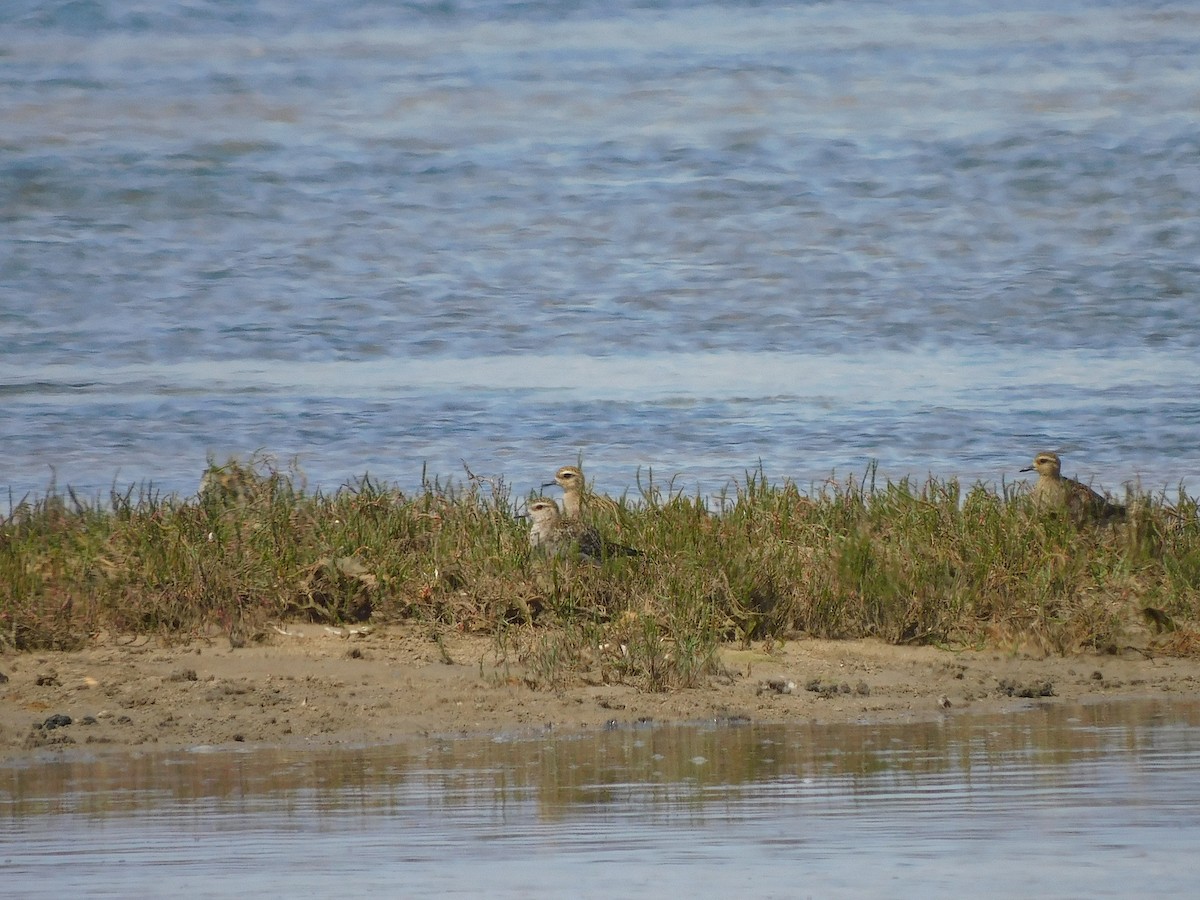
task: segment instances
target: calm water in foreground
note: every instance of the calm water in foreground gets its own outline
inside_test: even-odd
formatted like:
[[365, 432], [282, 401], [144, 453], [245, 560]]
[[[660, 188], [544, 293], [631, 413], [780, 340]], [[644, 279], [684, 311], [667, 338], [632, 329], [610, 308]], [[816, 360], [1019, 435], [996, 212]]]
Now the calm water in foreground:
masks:
[[1066, 897], [1194, 896], [1200, 873], [1200, 704], [1123, 702], [1109, 705], [1049, 706], [1000, 717], [953, 715], [934, 723], [826, 726], [700, 725], [519, 738], [429, 739], [395, 746], [327, 751], [214, 751], [42, 761], [0, 766], [0, 873], [6, 897], [112, 896], [486, 896], [907, 897], [1019, 896]]
[[1061, 450], [1067, 470], [1112, 491], [1137, 478], [1148, 489], [1200, 486], [1200, 77], [1200, 11], [1194, 3], [912, 0], [814, 3], [464, 0], [460, 2], [299, 4], [240, 0], [160, 5], [108, 1], [0, 0], [0, 492], [22, 495], [72, 484], [86, 497], [149, 481], [168, 492], [194, 493], [206, 459], [265, 450], [327, 490], [365, 473], [410, 489], [430, 474], [505, 476], [522, 494], [580, 453], [602, 489], [618, 495], [651, 469], [683, 490], [715, 491], [761, 462], [768, 476], [808, 485], [879, 462], [881, 474], [1011, 480], [1038, 449]]

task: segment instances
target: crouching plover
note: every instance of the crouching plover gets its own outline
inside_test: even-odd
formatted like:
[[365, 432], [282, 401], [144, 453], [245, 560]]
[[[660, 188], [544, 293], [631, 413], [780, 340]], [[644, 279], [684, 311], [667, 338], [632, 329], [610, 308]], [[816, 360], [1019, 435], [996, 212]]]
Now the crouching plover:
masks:
[[1039, 509], [1065, 508], [1072, 519], [1077, 522], [1092, 521], [1106, 522], [1123, 519], [1126, 513], [1125, 507], [1112, 502], [1085, 484], [1061, 475], [1061, 461], [1057, 454], [1050, 452], [1041, 452], [1034, 458], [1033, 465], [1020, 470], [1021, 472], [1036, 471], [1039, 477], [1032, 490], [1033, 499]]
[[528, 512], [531, 519], [530, 542], [532, 549], [556, 556], [577, 556], [596, 561], [618, 556], [640, 556], [640, 551], [605, 540], [594, 527], [576, 518], [564, 518], [556, 502], [549, 498], [537, 498], [529, 504]]

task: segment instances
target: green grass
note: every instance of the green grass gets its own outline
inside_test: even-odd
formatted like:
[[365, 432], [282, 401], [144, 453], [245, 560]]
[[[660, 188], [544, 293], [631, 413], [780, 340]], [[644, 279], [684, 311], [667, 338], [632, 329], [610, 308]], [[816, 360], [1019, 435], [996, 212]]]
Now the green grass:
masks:
[[697, 684], [714, 672], [721, 642], [784, 639], [799, 634], [832, 638], [874, 637], [894, 643], [1008, 647], [1027, 642], [1061, 653], [1121, 648], [1150, 606], [1181, 627], [1196, 621], [1200, 596], [1200, 535], [1195, 498], [1134, 496], [1130, 523], [1107, 527], [1077, 527], [1064, 516], [1038, 514], [1023, 494], [943, 481], [875, 483], [875, 472], [802, 492], [789, 482], [773, 486], [759, 471], [708, 503], [647, 483], [641, 496], [595, 516], [602, 533], [644, 551], [640, 557], [609, 560], [603, 566], [531, 557], [517, 499], [504, 482], [469, 478], [460, 486], [431, 481], [411, 496], [365, 478], [332, 494], [306, 493], [300, 475], [253, 460], [211, 467], [207, 489], [197, 498], [164, 497], [146, 488], [88, 502], [68, 491], [14, 504], [0, 527], [0, 644], [19, 650], [80, 647], [100, 633], [149, 633], [182, 640], [217, 629], [251, 638], [272, 621], [300, 618], [331, 622], [404, 620], [495, 635], [498, 656], [522, 666], [532, 684], [553, 688], [576, 680], [625, 681], [658, 691]]

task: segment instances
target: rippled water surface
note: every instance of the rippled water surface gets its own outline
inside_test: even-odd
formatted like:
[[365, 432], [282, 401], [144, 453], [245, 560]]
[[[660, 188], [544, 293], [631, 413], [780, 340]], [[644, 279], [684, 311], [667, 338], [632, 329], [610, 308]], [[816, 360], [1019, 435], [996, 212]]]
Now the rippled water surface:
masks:
[[207, 751], [16, 762], [0, 768], [0, 873], [7, 897], [93, 896], [635, 896], [886, 897], [1038, 896], [1065, 897], [1193, 896], [1200, 870], [1194, 849], [1200, 839], [1200, 708], [1194, 703], [1126, 703], [1092, 706], [1052, 706], [1001, 717], [954, 716], [926, 724], [819, 726], [724, 725], [663, 727], [529, 738], [432, 739], [394, 746], [332, 751]]
[[166, 491], [194, 492], [206, 458], [261, 451], [298, 460], [312, 484], [331, 487], [365, 473], [411, 488], [422, 472], [505, 475], [523, 491], [580, 453], [603, 489], [620, 494], [648, 467], [708, 491], [756, 466], [804, 485], [878, 461], [883, 474], [1010, 480], [1038, 449], [1061, 450], [1068, 471], [1115, 491], [1134, 478], [1150, 489], [1200, 483], [1200, 77], [1200, 11], [1191, 3], [975, 2], [677, 3], [450, 2], [441, 4], [204, 2], [169, 5], [24, 0], [0, 3], [0, 459], [0, 483], [16, 495], [71, 483], [86, 494], [150, 480]]

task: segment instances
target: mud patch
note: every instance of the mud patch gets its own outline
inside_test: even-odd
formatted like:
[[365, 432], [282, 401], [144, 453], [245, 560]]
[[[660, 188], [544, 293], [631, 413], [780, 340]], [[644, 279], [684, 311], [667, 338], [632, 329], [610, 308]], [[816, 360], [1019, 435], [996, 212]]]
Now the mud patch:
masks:
[[[233, 649], [226, 638], [173, 647], [151, 642], [102, 639], [81, 652], [8, 654], [0, 662], [9, 680], [0, 684], [0, 754], [13, 758], [30, 752], [95, 745], [117, 748], [250, 744], [274, 746], [389, 743], [414, 735], [616, 727], [648, 721], [852, 722], [869, 718], [884, 721], [926, 719], [964, 711], [985, 712], [1093, 698], [1192, 695], [1200, 682], [1199, 662], [1129, 650], [1127, 655], [1061, 657], [895, 646], [868, 641], [797, 640], [721, 650], [721, 676], [700, 687], [669, 693], [648, 693], [628, 684], [583, 684], [556, 692], [532, 689], [521, 666], [499, 660], [495, 641], [485, 636], [437, 633], [409, 626], [351, 630], [291, 624], [272, 633], [266, 642]], [[58, 715], [70, 720], [48, 728], [46, 722]]]

